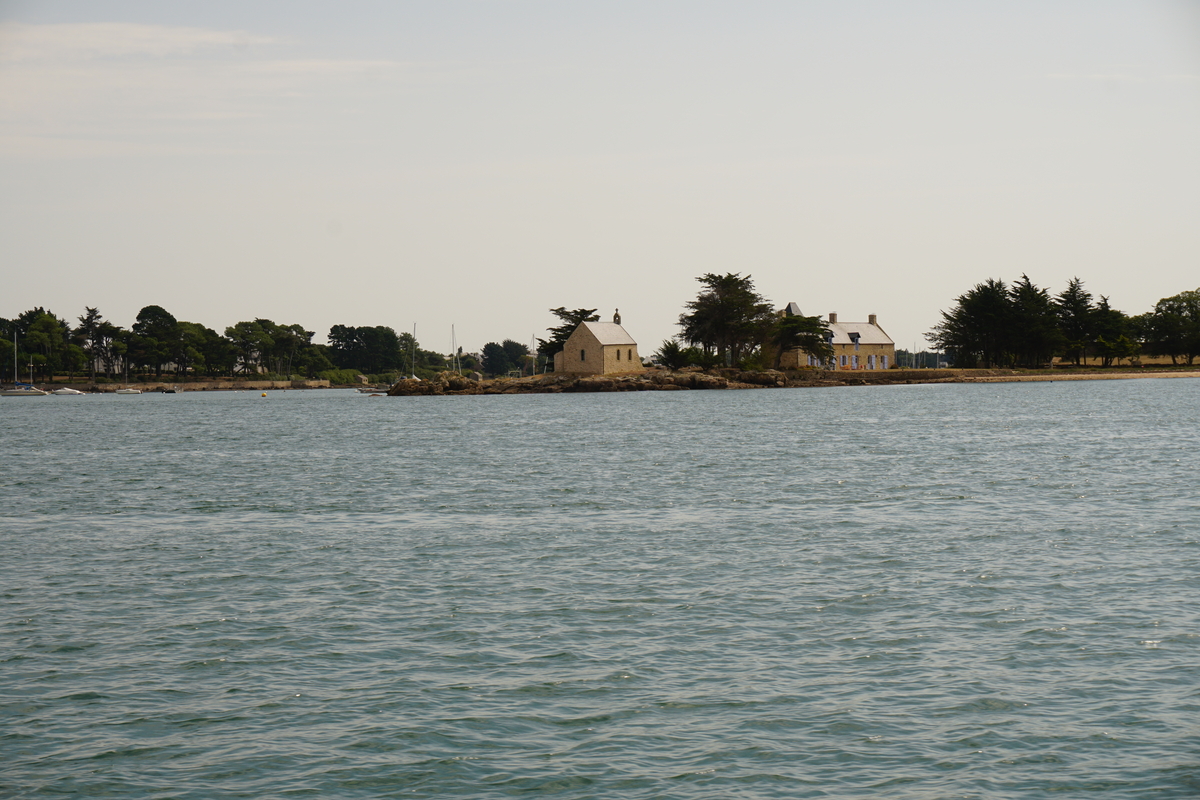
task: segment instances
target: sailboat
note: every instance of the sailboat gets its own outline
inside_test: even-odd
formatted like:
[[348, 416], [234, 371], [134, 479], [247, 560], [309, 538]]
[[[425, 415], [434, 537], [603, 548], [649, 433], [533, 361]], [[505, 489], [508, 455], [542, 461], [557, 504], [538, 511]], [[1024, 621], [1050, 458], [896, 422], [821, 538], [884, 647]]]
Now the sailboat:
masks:
[[31, 384], [25, 384], [15, 381], [18, 373], [17, 356], [17, 334], [14, 326], [13, 333], [14, 359], [14, 384], [13, 388], [0, 390], [0, 396], [46, 396], [47, 392], [38, 389]]
[[128, 386], [128, 359], [124, 359], [126, 386], [115, 391], [115, 394], [122, 395], [141, 395], [141, 390]]

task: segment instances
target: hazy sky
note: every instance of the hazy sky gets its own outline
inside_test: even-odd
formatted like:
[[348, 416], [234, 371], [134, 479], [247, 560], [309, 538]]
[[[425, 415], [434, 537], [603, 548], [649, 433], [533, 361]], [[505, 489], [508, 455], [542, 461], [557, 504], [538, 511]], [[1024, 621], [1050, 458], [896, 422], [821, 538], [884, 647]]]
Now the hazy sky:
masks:
[[1200, 285], [1200, 3], [1180, 0], [994, 2], [667, 2], [479, 0], [475, 2], [0, 1], [0, 317], [41, 305], [72, 321], [89, 305], [126, 328], [145, 304], [218, 329], [255, 316], [306, 326], [323, 342], [331, 324], [413, 326], [428, 349], [449, 351], [452, 324], [467, 351], [509, 337], [526, 343], [553, 322], [550, 306], [620, 308], [626, 327], [648, 354], [668, 336], [703, 272], [748, 272], [768, 300], [853, 321], [874, 313], [900, 346], [918, 345], [955, 297], [985, 278], [1029, 278], [1057, 293], [1073, 275], [1127, 313], [1147, 312], [1159, 298]]

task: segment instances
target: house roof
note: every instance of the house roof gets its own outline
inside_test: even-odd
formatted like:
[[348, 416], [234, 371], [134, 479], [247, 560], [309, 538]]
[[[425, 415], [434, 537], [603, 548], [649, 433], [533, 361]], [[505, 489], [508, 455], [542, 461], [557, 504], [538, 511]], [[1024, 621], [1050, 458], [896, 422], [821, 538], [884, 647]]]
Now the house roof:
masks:
[[596, 339], [602, 345], [636, 345], [636, 341], [629, 335], [621, 325], [611, 322], [582, 322], [579, 327], [585, 327]]
[[849, 334], [856, 333], [859, 337], [859, 343], [863, 345], [879, 345], [894, 344], [893, 340], [877, 325], [866, 322], [838, 322], [836, 323], [826, 323], [827, 328], [834, 333], [832, 344], [853, 344], [854, 338]]

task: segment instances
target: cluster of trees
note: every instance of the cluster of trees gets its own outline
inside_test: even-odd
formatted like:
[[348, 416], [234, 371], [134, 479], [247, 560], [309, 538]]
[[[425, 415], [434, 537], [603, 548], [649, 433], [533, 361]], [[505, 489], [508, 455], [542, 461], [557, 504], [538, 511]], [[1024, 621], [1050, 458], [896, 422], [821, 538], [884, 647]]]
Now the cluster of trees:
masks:
[[[353, 370], [370, 375], [393, 373], [414, 374], [440, 370], [448, 366], [448, 357], [436, 352], [421, 349], [414, 336], [408, 333], [397, 334], [392, 328], [384, 326], [358, 327], [335, 325], [330, 330], [325, 354], [337, 369]], [[464, 361], [466, 366], [475, 366], [476, 360], [471, 356], [464, 356], [459, 348], [458, 356]]]
[[158, 305], [141, 308], [133, 325], [126, 330], [105, 319], [96, 308], [87, 307], [74, 325], [39, 306], [9, 320], [0, 318], [0, 365], [0, 374], [9, 379], [16, 336], [18, 371], [11, 379], [47, 380], [56, 375], [88, 374], [93, 381], [99, 372], [109, 380], [123, 375], [228, 376], [243, 374], [312, 378], [326, 377], [337, 382], [348, 382], [353, 374], [426, 373], [445, 367], [446, 357], [420, 348], [411, 334], [398, 334], [389, 327], [350, 327], [336, 324], [330, 331], [328, 346], [312, 343], [314, 333], [297, 324], [283, 324], [260, 318], [228, 326], [222, 334], [199, 323], [180, 321]]
[[549, 339], [537, 339], [537, 354], [539, 359], [552, 360], [555, 354], [564, 349], [566, 341], [578, 326], [584, 322], [595, 322], [600, 319], [596, 309], [579, 309], [569, 310], [564, 307], [557, 307], [549, 311], [559, 319], [559, 325], [552, 327], [548, 329]]
[[1200, 288], [1158, 300], [1153, 311], [1135, 318], [1135, 330], [1141, 338], [1150, 354], [1171, 357], [1173, 364], [1183, 360], [1190, 366], [1200, 354]]
[[531, 352], [529, 347], [507, 338], [502, 343], [488, 342], [481, 351], [481, 368], [484, 374], [492, 376], [504, 375], [515, 371], [524, 374], [530, 374], [551, 364], [555, 354], [563, 349], [568, 338], [582, 322], [594, 322], [600, 320], [596, 309], [577, 309], [569, 310], [564, 307], [550, 309], [550, 313], [557, 317], [559, 324], [548, 328], [549, 339], [536, 338], [536, 350]]
[[1184, 359], [1189, 365], [1200, 352], [1200, 289], [1160, 300], [1153, 311], [1133, 317], [1111, 307], [1107, 297], [1094, 298], [1078, 278], [1072, 279], [1061, 293], [1052, 296], [1047, 289], [1036, 286], [1024, 275], [1010, 286], [998, 279], [987, 279], [959, 297], [927, 338], [962, 367], [1035, 367], [1047, 365], [1056, 356], [1080, 366], [1092, 357], [1105, 366], [1143, 354], [1169, 356], [1174, 364]]
[[773, 305], [756, 291], [751, 275], [708, 273], [697, 278], [703, 288], [695, 299], [686, 303], [678, 322], [681, 332], [675, 339], [664, 341], [654, 359], [673, 370], [690, 364], [706, 367], [723, 365], [750, 368], [778, 365], [783, 352], [797, 348], [822, 360], [832, 358], [833, 350], [826, 337], [827, 326], [819, 316], [776, 314]]
[[527, 346], [510, 339], [505, 339], [502, 343], [490, 342], [484, 345], [481, 352], [481, 368], [484, 374], [492, 376], [502, 376], [514, 371], [524, 374], [529, 373], [537, 367]]

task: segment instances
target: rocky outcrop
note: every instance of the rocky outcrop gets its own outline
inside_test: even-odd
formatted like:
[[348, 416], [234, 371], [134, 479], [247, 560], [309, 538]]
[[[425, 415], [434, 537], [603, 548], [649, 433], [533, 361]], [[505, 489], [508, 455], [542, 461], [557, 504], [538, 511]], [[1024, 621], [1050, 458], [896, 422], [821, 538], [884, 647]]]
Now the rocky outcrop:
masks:
[[484, 383], [475, 381], [456, 373], [446, 372], [441, 372], [431, 381], [414, 378], [404, 379], [393, 385], [387, 392], [388, 396], [447, 395], [470, 394], [479, 394], [484, 393]]
[[657, 372], [648, 377], [651, 383], [659, 387], [669, 387], [679, 389], [720, 389], [729, 388], [729, 380], [722, 376], [699, 372], [682, 371], [677, 373]]
[[623, 375], [570, 376], [552, 374], [528, 378], [475, 381], [450, 373], [441, 373], [432, 380], [407, 379], [397, 382], [388, 392], [389, 396], [488, 394], [563, 393], [580, 393], [742, 388], [750, 384], [740, 385], [723, 376], [699, 372], [666, 373], [662, 370]]
[[884, 370], [874, 371], [808, 370], [783, 371], [777, 370], [746, 371], [730, 368], [704, 371], [693, 367], [674, 372], [663, 369], [653, 369], [630, 374], [581, 376], [554, 374], [515, 379], [474, 380], [445, 371], [430, 381], [411, 379], [402, 380], [388, 391], [390, 396], [611, 392], [778, 388], [810, 386], [848, 386], [964, 380], [961, 376], [952, 376], [948, 370]]

